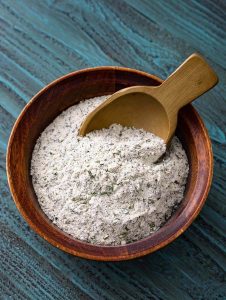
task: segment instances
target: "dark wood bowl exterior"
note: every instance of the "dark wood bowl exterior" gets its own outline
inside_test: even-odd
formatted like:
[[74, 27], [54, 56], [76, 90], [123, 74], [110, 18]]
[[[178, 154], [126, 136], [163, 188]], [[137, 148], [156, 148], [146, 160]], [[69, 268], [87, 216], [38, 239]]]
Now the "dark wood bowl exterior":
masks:
[[39, 206], [32, 184], [30, 173], [30, 161], [33, 148], [37, 138], [47, 125], [64, 110], [84, 99], [113, 93], [118, 90], [132, 85], [159, 85], [162, 81], [155, 76], [136, 70], [119, 67], [97, 67], [74, 72], [58, 79], [48, 85], [32, 98], [21, 113], [14, 126], [9, 140], [7, 156], [7, 172], [10, 189], [17, 207], [24, 218], [37, 233], [53, 245], [71, 254], [85, 258], [103, 261], [115, 261], [131, 259], [142, 256], [155, 251], [167, 245], [185, 231], [199, 213], [206, 199], [211, 184], [213, 165], [211, 144], [205, 127], [199, 115], [191, 105], [187, 105], [179, 112], [177, 134], [185, 147], [189, 159], [190, 171], [185, 194], [183, 201], [169, 221], [157, 232], [141, 240], [124, 246], [100, 246], [88, 244], [75, 239], [52, 224]]

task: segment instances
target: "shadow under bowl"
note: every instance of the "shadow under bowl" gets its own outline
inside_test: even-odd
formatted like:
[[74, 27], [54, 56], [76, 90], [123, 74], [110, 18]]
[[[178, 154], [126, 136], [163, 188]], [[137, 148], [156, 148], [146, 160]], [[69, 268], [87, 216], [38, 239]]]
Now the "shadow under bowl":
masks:
[[57, 79], [48, 85], [32, 98], [21, 113], [14, 126], [9, 141], [7, 155], [7, 172], [10, 189], [17, 208], [33, 230], [50, 243], [60, 249], [77, 256], [89, 259], [104, 261], [115, 261], [132, 259], [155, 251], [167, 245], [183, 233], [196, 217], [200, 211], [207, 197], [211, 183], [213, 167], [211, 143], [206, 129], [199, 115], [190, 104], [179, 111], [177, 133], [188, 156], [190, 169], [184, 198], [174, 214], [162, 228], [153, 234], [141, 240], [122, 246], [108, 246], [94, 245], [80, 241], [65, 233], [53, 224], [42, 211], [34, 191], [30, 174], [30, 162], [33, 149], [37, 139], [43, 130], [64, 110], [77, 103], [81, 100], [103, 95], [111, 94], [122, 88], [137, 85], [148, 85], [155, 86], [161, 84], [162, 80], [152, 75], [136, 70], [119, 67], [97, 67], [74, 72]]

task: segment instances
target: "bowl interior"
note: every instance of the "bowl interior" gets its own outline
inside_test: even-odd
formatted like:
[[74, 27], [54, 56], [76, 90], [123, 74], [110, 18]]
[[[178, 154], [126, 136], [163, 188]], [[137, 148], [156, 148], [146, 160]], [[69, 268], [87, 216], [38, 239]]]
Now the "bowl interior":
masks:
[[96, 246], [76, 240], [53, 225], [40, 208], [32, 184], [30, 173], [30, 159], [36, 141], [40, 134], [51, 121], [64, 110], [84, 99], [113, 93], [118, 90], [132, 85], [150, 85], [155, 86], [160, 84], [161, 80], [151, 75], [139, 71], [116, 67], [101, 67], [74, 72], [59, 79], [47, 86], [30, 101], [21, 114], [15, 124], [9, 141], [7, 157], [7, 169], [9, 184], [15, 203], [23, 216], [34, 230], [51, 243], [63, 250], [72, 254], [91, 259], [102, 260], [119, 260], [128, 259], [144, 255], [165, 246], [184, 231], [198, 214], [206, 198], [210, 185], [212, 173], [212, 155], [210, 142], [205, 128], [200, 118], [192, 106], [188, 105], [181, 110], [178, 117], [177, 133], [188, 155], [190, 171], [185, 194], [183, 201], [169, 221], [158, 231], [145, 239], [123, 246]]

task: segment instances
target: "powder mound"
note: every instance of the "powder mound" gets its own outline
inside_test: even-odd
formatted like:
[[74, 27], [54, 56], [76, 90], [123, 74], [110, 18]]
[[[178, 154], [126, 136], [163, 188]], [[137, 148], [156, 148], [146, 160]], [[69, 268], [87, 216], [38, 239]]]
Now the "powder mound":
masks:
[[127, 128], [114, 123], [110, 128], [92, 132], [84, 137], [78, 136], [78, 129], [85, 116], [104, 100], [106, 96], [86, 100], [69, 108], [56, 118], [43, 132], [37, 141], [33, 152], [31, 164], [31, 172], [33, 184], [39, 202], [46, 215], [60, 228], [74, 237], [94, 244], [115, 245], [125, 244], [146, 237], [160, 228], [171, 215], [173, 211], [183, 198], [184, 190], [188, 173], [188, 163], [186, 155], [178, 138], [174, 137], [170, 148], [165, 154], [166, 146], [162, 139], [141, 129]]

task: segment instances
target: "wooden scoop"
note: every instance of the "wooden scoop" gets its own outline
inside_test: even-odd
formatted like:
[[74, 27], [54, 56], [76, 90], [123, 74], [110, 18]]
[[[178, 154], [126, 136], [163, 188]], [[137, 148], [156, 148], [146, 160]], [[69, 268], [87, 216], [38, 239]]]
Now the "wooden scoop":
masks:
[[160, 137], [167, 143], [171, 140], [176, 128], [178, 111], [184, 106], [189, 103], [213, 87], [218, 81], [218, 77], [212, 69], [200, 55], [196, 54], [192, 54], [186, 61], [159, 86], [155, 87], [147, 86], [135, 86], [123, 89], [115, 93], [90, 113], [86, 118], [80, 127], [79, 134], [83, 136], [91, 131], [106, 128], [115, 123], [129, 127], [142, 128], [147, 131], [151, 132]]

